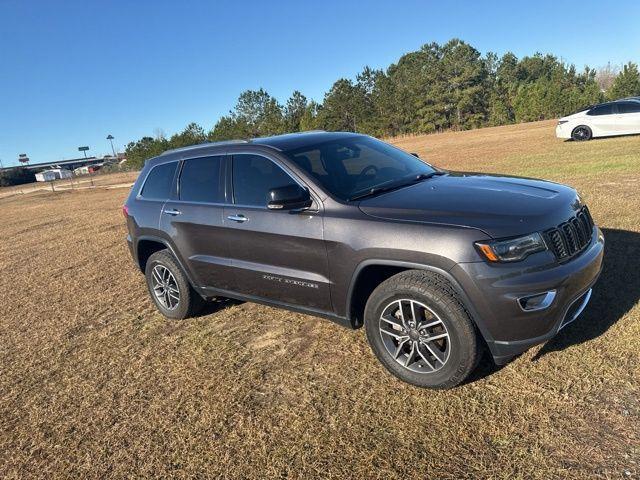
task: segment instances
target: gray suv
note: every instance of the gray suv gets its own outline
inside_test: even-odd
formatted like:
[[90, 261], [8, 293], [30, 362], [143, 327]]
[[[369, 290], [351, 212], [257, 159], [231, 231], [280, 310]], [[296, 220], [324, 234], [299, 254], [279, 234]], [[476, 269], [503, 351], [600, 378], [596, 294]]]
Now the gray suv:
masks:
[[159, 311], [168, 318], [180, 319], [195, 315], [208, 299], [223, 297], [256, 302], [324, 317], [350, 328], [364, 327], [373, 352], [390, 372], [406, 382], [422, 387], [447, 388], [461, 383], [475, 368], [483, 350], [488, 349], [496, 363], [502, 364], [536, 344], [544, 343], [579, 315], [586, 305], [602, 267], [604, 239], [578, 194], [570, 187], [539, 180], [444, 171], [373, 137], [349, 133], [308, 132], [242, 141], [211, 143], [170, 151], [147, 161], [124, 206], [129, 234], [128, 243], [135, 262], [146, 277], [149, 292]]

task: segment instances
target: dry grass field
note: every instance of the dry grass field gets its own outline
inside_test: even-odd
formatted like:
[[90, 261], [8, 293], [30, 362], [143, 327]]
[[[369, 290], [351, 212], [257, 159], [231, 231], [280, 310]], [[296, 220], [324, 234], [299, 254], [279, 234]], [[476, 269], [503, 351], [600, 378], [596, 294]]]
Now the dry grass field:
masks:
[[367, 345], [363, 331], [349, 331], [327, 321], [254, 304], [223, 302], [211, 306], [202, 317], [179, 322], [167, 321], [155, 311], [124, 243], [125, 229], [120, 207], [129, 190], [103, 188], [9, 196], [0, 203], [0, 478], [305, 478], [638, 478], [640, 468], [640, 137], [613, 138], [582, 143], [562, 142], [554, 137], [552, 121], [392, 140], [442, 168], [535, 176], [571, 184], [580, 190], [607, 238], [605, 269], [583, 316], [545, 346], [535, 348], [499, 370], [485, 359], [471, 381], [454, 390], [439, 392], [421, 390], [396, 381], [378, 364]]

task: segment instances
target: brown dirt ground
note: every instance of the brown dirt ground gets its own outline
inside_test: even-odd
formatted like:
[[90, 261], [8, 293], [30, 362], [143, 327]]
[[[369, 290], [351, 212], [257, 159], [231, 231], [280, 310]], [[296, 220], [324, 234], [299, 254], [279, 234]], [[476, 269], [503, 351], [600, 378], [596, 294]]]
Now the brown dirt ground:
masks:
[[[417, 389], [395, 380], [378, 364], [367, 345], [363, 331], [349, 331], [323, 320], [248, 303], [214, 303], [202, 317], [180, 322], [168, 321], [155, 311], [124, 243], [125, 230], [120, 207], [129, 189], [97, 189], [11, 196], [0, 202], [0, 478], [121, 478], [125, 477], [330, 478], [629, 478], [640, 473], [640, 353], [640, 264], [640, 137], [616, 138], [578, 144], [554, 139], [552, 121], [539, 123], [398, 139], [393, 142], [445, 168], [539, 176], [568, 183], [580, 189], [607, 238], [606, 267], [584, 316], [545, 346], [535, 348], [499, 370], [485, 360], [469, 383], [451, 391], [437, 392]], [[124, 183], [117, 175], [111, 183]]]

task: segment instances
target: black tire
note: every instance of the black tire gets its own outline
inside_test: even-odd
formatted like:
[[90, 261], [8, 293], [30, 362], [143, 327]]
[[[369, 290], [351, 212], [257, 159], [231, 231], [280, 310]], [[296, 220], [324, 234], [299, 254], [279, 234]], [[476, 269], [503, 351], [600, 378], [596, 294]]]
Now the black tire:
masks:
[[[152, 254], [147, 261], [145, 269], [145, 277], [150, 296], [158, 309], [165, 317], [172, 319], [183, 319], [191, 317], [200, 312], [206, 302], [193, 288], [179, 265], [169, 250], [165, 249]], [[168, 270], [175, 280], [170, 282], [173, 290], [178, 290], [178, 301], [173, 296], [169, 300], [176, 302], [172, 309], [162, 303], [167, 301], [159, 298], [165, 296], [156, 294], [154, 288], [154, 270], [157, 266], [159, 270], [155, 270], [156, 276], [158, 271]]]
[[[440, 389], [452, 388], [464, 381], [477, 365], [482, 353], [481, 341], [472, 321], [461, 300], [446, 279], [436, 273], [418, 270], [409, 270], [395, 275], [379, 285], [372, 293], [367, 302], [365, 309], [365, 328], [368, 340], [374, 353], [386, 369], [400, 379], [417, 387]], [[436, 319], [442, 324], [440, 332], [446, 331], [449, 335], [442, 344], [446, 350], [448, 342], [448, 354], [443, 362], [434, 361], [435, 355], [430, 359], [434, 366], [425, 367], [429, 363], [420, 359], [410, 367], [406, 367], [394, 358], [389, 348], [398, 347], [400, 340], [381, 334], [380, 325], [388, 326], [387, 321], [380, 320], [383, 312], [389, 312], [393, 304], [399, 300], [412, 302], [411, 306], [418, 305], [418, 309], [422, 309], [423, 320], [421, 324], [426, 325]], [[421, 346], [421, 356], [427, 346], [423, 341], [412, 338], [407, 340]], [[408, 368], [425, 369], [424, 371], [413, 371]], [[430, 333], [419, 339], [435, 336]], [[398, 310], [391, 318], [398, 318]], [[398, 344], [390, 346], [390, 339]], [[408, 359], [411, 353], [406, 353]], [[433, 367], [432, 371], [425, 370]], [[403, 315], [402, 322], [406, 321]]]
[[589, 141], [592, 137], [592, 131], [589, 126], [583, 125], [579, 125], [573, 129], [571, 136], [574, 141]]

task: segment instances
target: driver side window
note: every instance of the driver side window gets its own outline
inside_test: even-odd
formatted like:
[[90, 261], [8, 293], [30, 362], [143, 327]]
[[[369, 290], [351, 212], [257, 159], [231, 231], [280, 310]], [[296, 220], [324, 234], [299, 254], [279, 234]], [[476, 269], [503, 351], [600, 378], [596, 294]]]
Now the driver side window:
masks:
[[268, 192], [272, 189], [296, 184], [292, 178], [279, 166], [267, 158], [257, 155], [245, 154], [233, 155], [233, 164], [232, 171], [234, 203], [238, 205], [262, 207], [266, 207], [267, 203]]
[[587, 112], [587, 115], [592, 116], [610, 115], [614, 113], [612, 104], [603, 104], [605, 105], [600, 105], [593, 108]]

